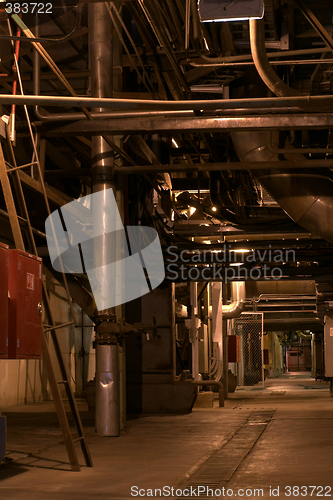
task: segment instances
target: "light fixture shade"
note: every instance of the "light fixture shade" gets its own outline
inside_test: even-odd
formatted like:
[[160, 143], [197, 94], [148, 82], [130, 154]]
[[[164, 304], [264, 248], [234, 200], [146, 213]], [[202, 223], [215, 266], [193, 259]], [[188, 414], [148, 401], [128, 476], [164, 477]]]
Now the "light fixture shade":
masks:
[[198, 9], [201, 22], [208, 22], [231, 21], [254, 19], [261, 19], [264, 14], [264, 4], [263, 0], [198, 0]]

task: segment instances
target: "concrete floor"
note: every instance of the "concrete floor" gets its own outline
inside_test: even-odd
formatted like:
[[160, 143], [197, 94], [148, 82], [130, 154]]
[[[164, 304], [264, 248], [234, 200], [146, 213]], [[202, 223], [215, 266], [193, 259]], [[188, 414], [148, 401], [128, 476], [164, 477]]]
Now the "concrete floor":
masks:
[[225, 408], [195, 409], [191, 414], [178, 416], [145, 416], [127, 421], [127, 430], [118, 438], [101, 438], [94, 433], [93, 417], [81, 403], [82, 416], [95, 468], [82, 467], [82, 472], [70, 472], [68, 460], [52, 403], [47, 403], [2, 409], [8, 420], [7, 454], [0, 468], [0, 499], [25, 499], [72, 500], [115, 499], [149, 498], [165, 486], [164, 497], [172, 498], [172, 486], [174, 498], [196, 498], [199, 486], [210, 486], [200, 498], [220, 498], [236, 497], [253, 498], [312, 498], [333, 496], [333, 399], [329, 393], [328, 383], [313, 380], [308, 373], [291, 373], [265, 382], [265, 387], [240, 388], [226, 401]]

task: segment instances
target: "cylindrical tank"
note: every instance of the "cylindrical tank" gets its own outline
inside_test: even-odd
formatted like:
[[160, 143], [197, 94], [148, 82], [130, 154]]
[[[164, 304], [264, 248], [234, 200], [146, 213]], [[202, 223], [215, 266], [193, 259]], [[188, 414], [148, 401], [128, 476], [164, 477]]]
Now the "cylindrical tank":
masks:
[[96, 364], [97, 368], [96, 375], [96, 432], [102, 436], [119, 436], [120, 422], [119, 400], [120, 396], [119, 391], [119, 377], [118, 346], [115, 344], [97, 344], [96, 349]]

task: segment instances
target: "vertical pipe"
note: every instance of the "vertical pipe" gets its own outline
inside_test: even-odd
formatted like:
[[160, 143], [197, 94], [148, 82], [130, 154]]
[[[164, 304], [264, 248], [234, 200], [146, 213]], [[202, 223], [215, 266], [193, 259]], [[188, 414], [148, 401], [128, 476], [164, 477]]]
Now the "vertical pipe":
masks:
[[[224, 395], [225, 399], [228, 399], [228, 344], [227, 319], [224, 318], [222, 314], [222, 339], [223, 361], [223, 375]], [[228, 296], [227, 293], [227, 284], [222, 284], [222, 299], [225, 304]]]
[[[111, 342], [103, 342], [103, 338], [97, 336], [96, 355], [96, 410], [95, 423], [97, 433], [102, 436], [119, 436], [120, 430], [120, 382], [117, 338], [113, 338]], [[90, 37], [91, 96], [99, 98], [106, 97], [112, 97], [113, 89], [113, 62], [112, 25], [105, 3], [94, 3], [88, 5]], [[94, 136], [92, 140], [92, 193], [105, 191], [105, 204], [100, 204], [98, 209], [93, 207], [93, 218], [100, 222], [104, 221], [105, 227], [110, 227], [110, 218], [117, 215], [109, 212], [107, 190], [112, 189], [116, 197], [116, 188], [114, 180], [114, 162], [113, 151], [102, 136]], [[94, 260], [102, 270], [110, 261], [110, 254], [115, 256], [117, 249], [114, 239], [110, 242], [105, 231], [104, 240], [94, 247]], [[100, 272], [99, 277], [99, 287], [102, 296], [106, 296], [110, 288], [107, 273]], [[115, 321], [115, 309], [99, 310], [99, 318]], [[104, 108], [96, 108], [96, 112], [104, 113]], [[95, 323], [99, 323], [98, 317]], [[111, 286], [115, 286], [115, 282]]]
[[198, 320], [197, 299], [197, 282], [190, 282], [190, 290], [191, 312], [191, 329], [192, 351], [192, 375], [194, 381], [199, 381], [199, 367], [198, 344], [198, 323], [197, 318]]
[[[112, 32], [112, 23], [106, 7], [104, 3], [89, 4], [90, 54], [91, 84], [91, 95], [98, 98], [107, 97], [112, 97], [113, 89], [113, 67]], [[115, 189], [113, 174], [113, 150], [105, 141], [102, 136], [92, 137], [92, 192], [102, 191], [109, 188]], [[96, 108], [95, 111], [103, 114], [104, 108]]]
[[177, 354], [176, 341], [177, 343], [176, 334], [177, 334], [176, 327], [176, 319], [175, 298], [175, 282], [171, 283], [171, 326], [172, 348], [172, 371], [173, 381], [177, 381], [177, 357], [176, 352]]

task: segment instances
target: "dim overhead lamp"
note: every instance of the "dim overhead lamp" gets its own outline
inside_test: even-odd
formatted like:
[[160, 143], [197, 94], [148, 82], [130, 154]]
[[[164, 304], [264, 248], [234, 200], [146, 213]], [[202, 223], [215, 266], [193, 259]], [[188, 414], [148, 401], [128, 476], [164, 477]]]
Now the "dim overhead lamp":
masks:
[[261, 19], [264, 14], [264, 4], [263, 0], [198, 0], [198, 11], [201, 22], [235, 21], [253, 19]]

